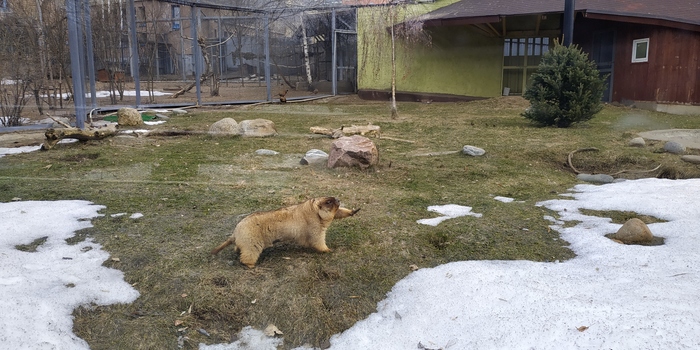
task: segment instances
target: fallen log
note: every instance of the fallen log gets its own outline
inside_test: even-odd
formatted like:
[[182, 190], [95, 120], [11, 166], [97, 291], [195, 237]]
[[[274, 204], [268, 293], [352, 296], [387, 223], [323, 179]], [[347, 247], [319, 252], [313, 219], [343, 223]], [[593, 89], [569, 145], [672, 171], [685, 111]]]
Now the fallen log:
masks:
[[76, 139], [80, 141], [99, 140], [112, 136], [116, 134], [116, 129], [109, 128], [93, 129], [63, 128], [65, 129], [48, 129], [45, 133], [46, 141], [42, 144], [41, 149], [46, 150], [52, 149], [57, 143], [63, 139]]
[[334, 129], [314, 126], [310, 128], [311, 133], [324, 135], [328, 136], [332, 138], [337, 138], [349, 135], [359, 134], [364, 136], [365, 135], [372, 135], [376, 137], [380, 137], [380, 127], [376, 125], [369, 124], [360, 126], [352, 125], [348, 127], [342, 126], [338, 129]]

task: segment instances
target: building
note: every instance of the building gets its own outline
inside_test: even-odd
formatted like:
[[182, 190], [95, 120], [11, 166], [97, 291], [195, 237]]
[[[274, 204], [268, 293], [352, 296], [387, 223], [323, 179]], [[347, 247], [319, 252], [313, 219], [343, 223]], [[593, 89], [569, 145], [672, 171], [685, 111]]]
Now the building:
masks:
[[[433, 99], [494, 97], [503, 94], [520, 94], [526, 89], [529, 77], [536, 69], [541, 56], [562, 36], [564, 0], [509, 1], [505, 0], [463, 0], [421, 6], [424, 14], [416, 16], [423, 24], [424, 30], [432, 36], [432, 45], [407, 49], [405, 45], [398, 50], [401, 61], [396, 88], [406, 95], [405, 99], [418, 99], [422, 95], [432, 95]], [[608, 102], [632, 103], [653, 109], [683, 113], [700, 113], [700, 1], [672, 0], [664, 2], [645, 0], [627, 1], [578, 0], [575, 4], [575, 15], [573, 43], [579, 45], [596, 63], [602, 74], [608, 74], [608, 87], [604, 100]], [[371, 96], [387, 90], [386, 76], [361, 73], [359, 82], [360, 96]]]

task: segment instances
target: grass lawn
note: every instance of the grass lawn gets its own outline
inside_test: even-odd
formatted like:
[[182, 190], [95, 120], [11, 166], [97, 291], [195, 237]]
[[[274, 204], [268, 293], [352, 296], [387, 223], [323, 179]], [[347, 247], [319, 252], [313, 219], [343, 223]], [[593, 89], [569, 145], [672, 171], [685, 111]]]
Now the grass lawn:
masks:
[[[94, 227], [80, 232], [75, 241], [91, 237], [115, 258], [103, 264], [124, 271], [126, 280], [142, 294], [134, 304], [76, 309], [74, 331], [94, 349], [175, 349], [179, 336], [187, 336], [183, 348], [196, 349], [199, 343], [227, 343], [244, 325], [262, 329], [273, 323], [284, 333], [285, 348], [303, 345], [324, 346], [331, 335], [341, 332], [371, 313], [395, 283], [410, 273], [412, 264], [424, 268], [459, 260], [486, 259], [549, 261], [569, 259], [574, 255], [542, 216], [554, 214], [534, 203], [556, 197], [578, 182], [566, 159], [570, 151], [594, 146], [600, 151], [576, 153], [572, 163], [582, 172], [611, 174], [627, 170], [616, 177], [631, 178], [660, 176], [677, 178], [700, 177], [700, 168], [662, 151], [663, 142], [648, 142], [646, 148], [629, 148], [626, 143], [642, 131], [671, 128], [700, 128], [700, 116], [679, 116], [608, 106], [590, 122], [565, 129], [536, 127], [519, 115], [528, 103], [514, 96], [467, 103], [400, 103], [398, 119], [390, 119], [389, 103], [364, 101], [349, 96], [306, 103], [260, 105], [195, 111], [149, 129], [193, 131], [189, 136], [119, 137], [83, 143], [59, 144], [53, 150], [0, 157], [0, 201], [82, 199], [106, 206], [105, 215], [93, 221]], [[239, 264], [232, 248], [212, 257], [208, 252], [226, 239], [242, 216], [253, 211], [274, 209], [319, 196], [336, 196], [349, 208], [363, 208], [356, 216], [333, 223], [326, 239], [333, 252], [326, 255], [284, 244], [265, 251], [254, 270]], [[331, 139], [308, 133], [311, 126], [335, 128], [369, 123], [381, 126], [383, 138], [372, 138], [379, 150], [380, 164], [371, 170], [337, 169], [299, 165], [300, 158], [310, 149], [330, 150]], [[225, 117], [240, 120], [262, 118], [274, 121], [280, 136], [267, 138], [213, 137], [205, 134], [211, 124]], [[456, 204], [469, 206], [483, 217], [467, 216], [448, 220], [435, 227], [417, 224], [416, 220], [437, 216], [426, 209], [429, 205]], [[473, 157], [447, 151], [460, 151], [465, 144], [486, 149], [485, 156]], [[254, 152], [262, 148], [278, 151], [278, 156], [259, 156]], [[493, 200], [497, 195], [516, 199], [511, 204]], [[130, 219], [132, 213], [143, 213], [143, 218]], [[660, 166], [656, 172], [636, 172]]]

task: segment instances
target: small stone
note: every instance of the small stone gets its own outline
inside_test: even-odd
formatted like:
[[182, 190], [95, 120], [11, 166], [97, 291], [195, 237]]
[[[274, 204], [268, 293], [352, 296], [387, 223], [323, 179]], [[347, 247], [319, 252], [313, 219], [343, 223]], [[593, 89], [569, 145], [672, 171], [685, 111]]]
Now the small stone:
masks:
[[611, 183], [615, 180], [612, 176], [605, 174], [593, 174], [595, 175], [582, 173], [577, 175], [577, 179], [581, 180], [582, 181], [593, 183]]
[[166, 120], [170, 119], [169, 117], [163, 114], [158, 113], [154, 116], [158, 119]]
[[679, 158], [682, 160], [691, 163], [696, 164], [700, 164], [700, 156], [696, 155], [684, 155]]
[[632, 147], [643, 147], [646, 145], [645, 142], [644, 138], [640, 137], [636, 137], [629, 141], [628, 145]]
[[326, 165], [328, 160], [329, 155], [325, 152], [321, 150], [315, 149], [310, 149], [301, 160], [299, 164], [306, 165]]
[[280, 153], [278, 152], [273, 150], [265, 149], [259, 149], [254, 152], [258, 155], [277, 155]]
[[466, 145], [464, 147], [463, 145], [462, 153], [466, 155], [475, 156], [481, 156], [485, 154], [485, 150], [482, 149], [474, 146]]
[[177, 114], [187, 114], [188, 112], [186, 110], [180, 109], [172, 109], [171, 112]]
[[637, 218], [631, 218], [614, 234], [608, 237], [614, 240], [618, 240], [626, 244], [637, 243], [651, 243], [654, 237], [646, 224], [641, 220]]
[[665, 143], [664, 148], [665, 151], [670, 153], [677, 154], [681, 154], [685, 153], [686, 149], [686, 147], [680, 143], [675, 141], [669, 141]]

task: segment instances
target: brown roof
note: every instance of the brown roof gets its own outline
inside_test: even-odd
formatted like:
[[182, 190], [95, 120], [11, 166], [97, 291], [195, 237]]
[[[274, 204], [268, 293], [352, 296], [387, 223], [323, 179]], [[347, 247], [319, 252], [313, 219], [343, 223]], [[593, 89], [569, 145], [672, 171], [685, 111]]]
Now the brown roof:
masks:
[[[639, 22], [645, 20], [654, 20], [654, 23], [672, 26], [679, 26], [688, 29], [700, 31], [700, 0], [576, 0], [575, 5], [576, 11], [595, 16], [610, 18], [614, 18], [619, 21], [632, 22]], [[501, 17], [509, 16], [548, 13], [563, 13], [565, 0], [463, 0], [426, 14], [421, 19], [428, 25], [443, 22], [459, 21], [459, 23], [482, 23], [496, 21]]]

